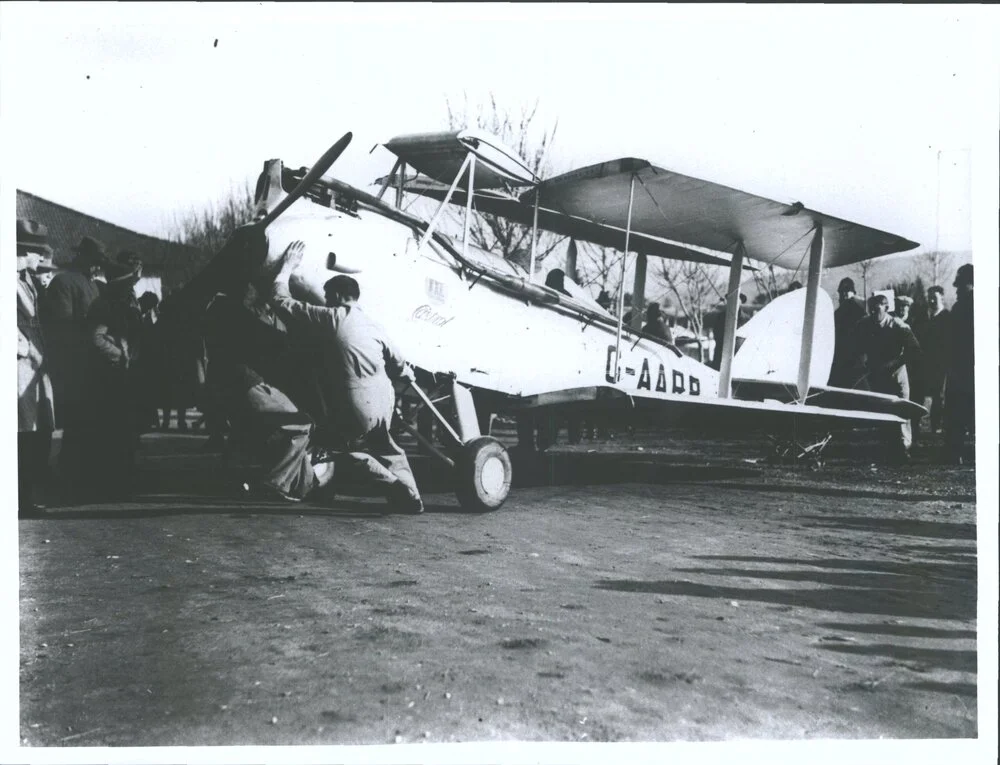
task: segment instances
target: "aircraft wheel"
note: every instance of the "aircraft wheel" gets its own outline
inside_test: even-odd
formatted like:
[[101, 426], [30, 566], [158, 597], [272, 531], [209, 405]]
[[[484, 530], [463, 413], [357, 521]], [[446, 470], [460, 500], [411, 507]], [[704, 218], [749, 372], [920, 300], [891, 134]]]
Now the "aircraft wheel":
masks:
[[512, 476], [512, 468], [511, 461], [506, 449], [495, 439], [487, 435], [473, 440], [462, 446], [456, 464], [456, 495], [463, 509], [481, 512], [495, 510], [501, 506], [509, 493]]

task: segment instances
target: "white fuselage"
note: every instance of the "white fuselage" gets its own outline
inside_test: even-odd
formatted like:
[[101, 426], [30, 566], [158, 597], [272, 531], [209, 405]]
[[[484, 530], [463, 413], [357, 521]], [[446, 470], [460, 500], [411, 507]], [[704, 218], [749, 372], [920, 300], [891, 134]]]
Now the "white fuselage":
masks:
[[[614, 370], [615, 327], [588, 321], [584, 316], [562, 307], [536, 305], [501, 290], [486, 276], [476, 281], [476, 275], [464, 271], [451, 255], [432, 240], [419, 247], [416, 233], [407, 226], [365, 209], [357, 217], [322, 209], [302, 199], [268, 229], [269, 261], [274, 262], [294, 239], [305, 242], [305, 258], [292, 280], [292, 289], [301, 299], [311, 294], [317, 303], [325, 281], [338, 272], [351, 274], [361, 286], [359, 305], [382, 325], [409, 363], [432, 372], [453, 373], [461, 384], [518, 397], [562, 389], [610, 385], [627, 392], [644, 388], [668, 398], [693, 396], [714, 397], [718, 394], [718, 372], [657, 342], [622, 333], [620, 375]], [[498, 257], [469, 247], [468, 257], [513, 275], [527, 277], [527, 273]], [[336, 257], [334, 270], [326, 269], [331, 252]]]

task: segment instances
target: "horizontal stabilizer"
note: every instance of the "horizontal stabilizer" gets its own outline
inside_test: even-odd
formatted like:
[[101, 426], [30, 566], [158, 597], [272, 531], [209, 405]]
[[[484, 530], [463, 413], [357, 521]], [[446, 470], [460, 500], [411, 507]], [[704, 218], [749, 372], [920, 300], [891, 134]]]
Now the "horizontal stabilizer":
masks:
[[[923, 406], [912, 401], [894, 396], [870, 391], [840, 388], [828, 386], [810, 386], [807, 398], [809, 404], [817, 407], [837, 409], [863, 409], [868, 411], [889, 413], [908, 420], [926, 415], [927, 411]], [[733, 379], [733, 395], [742, 400], [756, 400], [761, 401], [768, 399], [790, 404], [798, 399], [798, 395], [795, 385], [752, 379]]]

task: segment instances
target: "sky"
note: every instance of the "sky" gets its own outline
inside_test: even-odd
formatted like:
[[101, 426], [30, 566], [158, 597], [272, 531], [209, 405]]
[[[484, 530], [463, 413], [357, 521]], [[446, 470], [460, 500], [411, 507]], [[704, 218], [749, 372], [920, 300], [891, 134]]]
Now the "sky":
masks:
[[921, 243], [923, 249], [972, 250], [970, 183], [984, 165], [978, 152], [985, 135], [995, 152], [997, 57], [990, 44], [998, 14], [970, 7], [615, 6], [152, 4], [4, 4], [0, 8], [0, 107], [9, 185], [144, 233], [167, 236], [177, 215], [223, 197], [229, 189], [255, 179], [265, 159], [278, 156], [291, 166], [308, 165], [348, 129], [355, 141], [331, 173], [355, 185], [366, 185], [391, 167], [391, 154], [375, 145], [395, 135], [446, 128], [446, 100], [475, 108], [493, 92], [500, 106], [516, 113], [538, 103], [537, 127], [559, 126], [550, 158], [556, 172], [622, 156], [639, 156], [665, 167], [890, 231]]

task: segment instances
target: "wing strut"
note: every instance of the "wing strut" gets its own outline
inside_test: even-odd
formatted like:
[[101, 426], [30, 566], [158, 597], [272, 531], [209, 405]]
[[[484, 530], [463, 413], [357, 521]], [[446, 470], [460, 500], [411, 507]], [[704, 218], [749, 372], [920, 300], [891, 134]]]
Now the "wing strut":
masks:
[[[811, 243], [806, 292], [805, 310], [803, 325], [798, 381], [799, 403], [805, 403], [809, 392], [813, 342], [814, 338], [817, 297], [822, 270], [825, 246], [824, 232], [821, 221], [816, 221], [813, 239]], [[822, 380], [821, 384], [825, 384], [827, 380]]]
[[736, 331], [738, 318], [741, 271], [746, 252], [743, 242], [739, 242], [731, 262], [728, 286], [726, 311], [724, 323], [718, 394], [720, 398], [731, 398], [731, 387], [732, 363], [735, 350]]
[[464, 223], [463, 242], [463, 257], [468, 258], [468, 250], [469, 234], [472, 211], [472, 203], [475, 187], [475, 177], [476, 155], [470, 152], [467, 156], [468, 160], [468, 179], [466, 197], [466, 207]]
[[[450, 187], [418, 244], [417, 249], [420, 249], [432, 236], [436, 228], [438, 222], [445, 208], [448, 204], [466, 170], [470, 165], [473, 156], [471, 152], [466, 154], [463, 162]], [[471, 200], [472, 190], [467, 188], [467, 193]]]
[[389, 174], [385, 176], [378, 192], [377, 198], [381, 200], [391, 182], [397, 178], [396, 174], [401, 171], [403, 164], [403, 160], [398, 158]]
[[620, 380], [621, 376], [620, 354], [624, 309], [624, 293], [625, 277], [631, 228], [635, 183], [635, 175], [633, 174], [630, 181], [630, 188], [628, 210], [625, 235], [625, 245], [622, 257], [622, 265], [619, 289], [618, 304], [618, 315], [614, 363], [615, 369], [614, 377], [616, 382]]
[[395, 204], [396, 208], [401, 210], [403, 205], [403, 198], [405, 175], [407, 166], [405, 162], [402, 162], [400, 169], [400, 174], [397, 181], [395, 199]]
[[632, 315], [631, 325], [633, 329], [640, 330], [643, 325], [643, 319], [642, 312], [645, 301], [645, 288], [647, 272], [647, 256], [641, 253], [637, 253], [635, 265], [635, 270], [633, 286]]
[[535, 282], [536, 253], [537, 243], [538, 222], [539, 200], [539, 190], [537, 186], [535, 188], [533, 214], [533, 221], [530, 258], [529, 280]]

